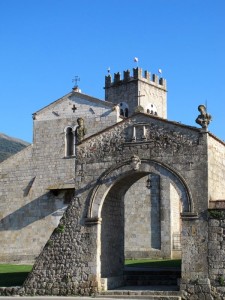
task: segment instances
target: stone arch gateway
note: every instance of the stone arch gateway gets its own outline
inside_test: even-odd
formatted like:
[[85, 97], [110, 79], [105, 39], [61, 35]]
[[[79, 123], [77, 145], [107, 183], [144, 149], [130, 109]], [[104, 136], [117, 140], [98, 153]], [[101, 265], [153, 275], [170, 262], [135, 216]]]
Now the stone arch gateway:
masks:
[[[208, 208], [207, 151], [207, 134], [193, 128], [167, 122], [158, 118], [139, 113], [111, 127], [83, 140], [76, 148], [77, 158], [71, 161], [74, 167], [75, 181], [75, 196], [71, 200], [58, 226], [54, 231], [35, 264], [32, 271], [24, 284], [25, 294], [42, 294], [59, 295], [80, 294], [84, 295], [100, 292], [105, 289], [123, 285], [124, 229], [123, 206], [124, 196], [129, 197], [124, 201], [133, 196], [129, 192], [131, 186], [140, 180], [145, 180], [147, 174], [154, 174], [159, 178], [160, 196], [160, 231], [161, 255], [167, 257], [171, 254], [171, 231], [169, 227], [171, 223], [171, 200], [174, 193], [181, 204], [182, 234], [182, 267], [181, 290], [185, 290], [192, 281], [198, 280], [207, 285], [209, 268], [208, 263], [208, 222], [206, 216]], [[114, 270], [109, 258], [113, 248], [119, 250], [114, 253], [116, 261]]]
[[[154, 160], [144, 160], [140, 162], [140, 166], [137, 170], [133, 170], [132, 165], [132, 160], [128, 160], [115, 166], [104, 172], [97, 182], [90, 195], [86, 224], [98, 221], [95, 226], [99, 226], [98, 234], [100, 235], [97, 240], [97, 260], [99, 276], [103, 281], [106, 289], [114, 287], [123, 284], [124, 254], [124, 197], [126, 193], [133, 184], [133, 183], [151, 173], [157, 174], [160, 178], [160, 187], [161, 191], [160, 200], [160, 208], [162, 217], [160, 222], [161, 224], [161, 246], [164, 256], [170, 257], [172, 243], [171, 239], [170, 200], [170, 183], [173, 182], [179, 192], [182, 209], [182, 213], [193, 213], [193, 202], [190, 191], [184, 179], [173, 169], [166, 165]], [[140, 223], [144, 221], [139, 220]]]

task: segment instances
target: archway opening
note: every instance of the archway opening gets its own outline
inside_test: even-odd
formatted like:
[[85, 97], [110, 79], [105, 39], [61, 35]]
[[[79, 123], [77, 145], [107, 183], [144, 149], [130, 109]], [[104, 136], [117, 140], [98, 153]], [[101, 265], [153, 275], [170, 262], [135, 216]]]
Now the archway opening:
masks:
[[[148, 175], [134, 183], [125, 194], [124, 206], [125, 250], [125, 258], [130, 259], [150, 258], [152, 259], [156, 258], [175, 259], [181, 259], [181, 214], [182, 210], [181, 195], [176, 185], [171, 178], [166, 178], [154, 173], [149, 173]], [[161, 186], [166, 189], [166, 193], [162, 191]]]
[[[176, 233], [181, 231], [181, 215], [183, 220], [195, 219], [197, 216], [194, 212], [193, 200], [188, 186], [184, 179], [172, 168], [156, 160], [141, 160], [136, 156], [135, 162], [132, 155], [130, 160], [120, 163], [105, 171], [98, 180], [90, 195], [88, 208], [87, 221], [91, 224], [97, 223], [97, 275], [101, 280], [102, 286], [109, 289], [117, 286], [121, 286], [122, 280], [116, 280], [124, 275], [124, 259], [126, 254], [125, 249], [126, 242], [125, 227], [126, 218], [125, 211], [125, 205], [135, 194], [131, 192], [129, 197], [129, 190], [132, 191], [131, 187], [142, 179], [149, 187], [149, 176], [155, 180], [155, 190], [158, 185], [158, 192], [154, 191], [154, 183], [151, 181], [151, 191], [155, 197], [154, 201], [157, 202], [160, 230], [151, 233], [152, 237], [157, 232], [158, 236], [161, 235], [160, 244], [156, 245], [156, 240], [151, 246], [152, 250], [161, 252], [160, 256], [164, 258], [173, 258], [175, 252], [181, 251], [180, 246], [183, 243], [181, 234], [181, 242], [174, 239]], [[133, 217], [132, 222], [136, 219], [140, 221], [137, 228], [142, 220], [140, 216], [141, 196], [144, 190], [139, 190], [137, 197], [139, 205], [136, 210], [136, 218]], [[182, 260], [186, 263], [188, 258], [187, 252], [184, 248], [180, 253]], [[187, 228], [187, 222], [184, 222], [182, 232], [186, 232]], [[152, 221], [147, 223], [150, 228], [149, 223], [155, 223], [152, 217]], [[106, 284], [106, 282], [112, 282], [112, 284]], [[149, 199], [151, 204], [152, 197]], [[184, 272], [184, 267], [181, 268]], [[172, 210], [176, 207], [175, 211]]]
[[121, 179], [114, 184], [108, 192], [102, 207], [101, 214], [102, 221], [101, 228], [101, 259], [100, 257], [101, 265], [101, 277], [106, 278], [118, 276], [123, 276], [125, 254], [124, 251], [124, 226], [125, 222], [124, 213], [124, 198], [127, 191], [133, 184], [135, 182], [147, 174], [139, 171], [138, 173], [131, 174]]
[[159, 258], [176, 259], [182, 256], [180, 243], [181, 229], [181, 220], [180, 215], [186, 205], [185, 192], [180, 182], [173, 174], [160, 170], [160, 172], [129, 172], [113, 184], [106, 195], [101, 212], [102, 223], [101, 228], [101, 278], [121, 278], [124, 273], [124, 259], [129, 258], [135, 259], [144, 258], [152, 259]]
[[151, 258], [160, 257], [161, 245], [161, 234], [160, 213], [161, 209], [160, 192], [160, 176], [154, 173], [151, 173], [135, 182], [130, 188], [125, 195], [124, 207], [125, 211], [124, 217], [125, 221], [125, 258], [130, 259]]

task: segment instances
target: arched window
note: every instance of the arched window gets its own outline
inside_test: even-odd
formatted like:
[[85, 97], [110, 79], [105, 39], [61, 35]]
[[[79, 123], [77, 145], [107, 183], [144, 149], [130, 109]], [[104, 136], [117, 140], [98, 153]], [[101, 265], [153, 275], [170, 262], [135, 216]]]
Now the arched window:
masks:
[[157, 108], [155, 104], [149, 103], [146, 108], [146, 112], [149, 114], [158, 116], [157, 115]]
[[129, 111], [129, 107], [127, 103], [125, 102], [121, 102], [120, 105], [120, 116], [128, 117]]
[[72, 127], [67, 127], [65, 131], [65, 155], [66, 157], [73, 156], [74, 154], [74, 133]]

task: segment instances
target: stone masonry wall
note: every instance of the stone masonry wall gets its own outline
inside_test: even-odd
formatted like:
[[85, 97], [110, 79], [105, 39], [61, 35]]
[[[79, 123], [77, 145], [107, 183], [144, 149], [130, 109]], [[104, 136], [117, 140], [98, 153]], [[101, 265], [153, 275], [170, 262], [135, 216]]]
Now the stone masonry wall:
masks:
[[[21, 152], [16, 156], [11, 158], [0, 165], [0, 170], [2, 178], [0, 182], [1, 186], [1, 205], [0, 238], [2, 242], [1, 251], [1, 261], [22, 261], [33, 260], [38, 255], [54, 229], [57, 225], [68, 203], [63, 192], [56, 195], [52, 194], [48, 189], [49, 186], [60, 181], [68, 180], [74, 177], [74, 160], [64, 160], [64, 142], [57, 131], [52, 132], [53, 126], [49, 127], [42, 126], [42, 130], [38, 142]], [[57, 124], [60, 127], [59, 121]]]
[[[145, 83], [147, 82], [141, 81], [140, 81], [138, 85], [138, 90], [140, 91], [140, 95], [144, 96], [140, 97], [140, 105], [145, 108], [149, 108], [150, 108], [149, 105], [150, 103], [155, 105], [157, 109], [157, 115], [161, 117], [166, 119], [167, 117], [167, 95], [165, 89], [159, 88], [159, 86], [152, 86]], [[147, 113], [146, 109], [145, 110]]]
[[209, 167], [208, 171], [209, 175], [209, 200], [212, 201], [225, 199], [225, 145], [223, 142], [219, 141], [212, 136], [210, 134], [208, 140], [209, 162]]
[[105, 90], [105, 97], [106, 101], [110, 101], [116, 105], [120, 103], [121, 102], [126, 102], [129, 106], [129, 116], [134, 112], [137, 105], [138, 100], [137, 95], [138, 97], [137, 81], [130, 81], [132, 82], [121, 84], [123, 85], [116, 85]]
[[222, 209], [215, 209], [209, 210], [209, 243], [208, 248], [209, 270], [209, 276], [213, 292], [216, 292], [225, 298], [225, 239], [225, 208]]
[[[121, 120], [117, 111], [113, 109], [113, 104], [93, 98], [89, 96], [79, 93], [71, 93], [66, 96], [36, 113], [34, 118], [38, 121], [48, 121], [51, 128], [52, 121], [55, 122], [65, 118], [66, 124], [65, 126], [73, 126], [77, 125], [77, 118], [81, 116], [84, 120], [84, 123], [87, 129], [86, 137], [90, 136], [116, 123]], [[64, 138], [64, 128], [60, 128], [61, 134]], [[76, 110], [71, 110], [75, 104]], [[39, 136], [42, 132], [39, 130]], [[54, 127], [50, 129], [53, 131]]]
[[[182, 279], [181, 288], [183, 295], [182, 299], [188, 299], [186, 300], [197, 299], [210, 299], [223, 300], [225, 296], [225, 260], [224, 256], [225, 226], [225, 202], [223, 199], [223, 208], [218, 209], [213, 208], [206, 211], [205, 216], [206, 222], [204, 227], [201, 231], [196, 227], [196, 223], [193, 223], [190, 229], [189, 233], [193, 239], [196, 235], [198, 238], [198, 243], [202, 243], [202, 247], [201, 251], [202, 255], [206, 256], [208, 261], [208, 274], [203, 278], [196, 277], [191, 280], [187, 277]], [[194, 255], [195, 248], [193, 246], [196, 242], [191, 245], [189, 241], [189, 245], [193, 247], [190, 250], [190, 255]], [[204, 236], [204, 230], [208, 236], [207, 241]], [[211, 202], [212, 207], [214, 206], [216, 201]], [[198, 264], [198, 269], [202, 266]]]
[[[77, 125], [77, 117], [83, 117], [88, 131], [88, 135], [93, 134], [102, 129], [116, 123], [117, 119], [117, 112], [112, 110], [112, 105], [106, 104], [102, 101], [94, 99], [92, 106], [91, 98], [78, 93], [73, 93], [38, 112], [34, 118], [34, 144], [0, 164], [0, 238], [1, 242], [0, 261], [5, 262], [32, 262], [39, 254], [53, 231], [58, 225], [59, 221], [70, 201], [72, 196], [63, 190], [54, 193], [47, 189], [54, 185], [61, 185], [66, 182], [69, 182], [74, 189], [75, 165], [75, 161], [74, 157], [65, 157], [65, 134], [64, 130], [66, 126]], [[77, 109], [74, 113], [72, 107], [75, 102]]]
[[83, 226], [80, 219], [83, 209], [83, 204], [79, 198], [74, 198], [60, 222], [59, 227], [55, 230], [38, 259], [33, 269], [24, 285], [23, 292], [29, 295], [75, 295], [79, 294], [84, 295], [90, 295], [94, 293], [98, 290], [98, 282], [93, 270], [94, 266], [93, 262], [96, 260], [96, 252], [92, 250], [96, 248], [96, 243], [97, 237], [92, 227]]

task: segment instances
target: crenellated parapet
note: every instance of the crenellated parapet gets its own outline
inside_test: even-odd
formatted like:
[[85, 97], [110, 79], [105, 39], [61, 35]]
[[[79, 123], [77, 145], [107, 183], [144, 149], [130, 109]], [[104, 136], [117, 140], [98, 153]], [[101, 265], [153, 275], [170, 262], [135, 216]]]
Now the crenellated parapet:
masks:
[[123, 72], [123, 79], [120, 72], [114, 73], [114, 76], [112, 81], [112, 77], [110, 74], [106, 76], [105, 77], [105, 89], [115, 86], [134, 81], [138, 80], [143, 81], [152, 85], [158, 86], [158, 87], [166, 90], [166, 80], [163, 78], [159, 78], [159, 76], [155, 74], [151, 74], [151, 73], [145, 70], [143, 74], [143, 69], [136, 67], [138, 68], [133, 68], [133, 73], [131, 76], [130, 71], [131, 70], [127, 70]]
[[159, 117], [166, 118], [167, 116], [167, 93], [166, 80], [155, 74], [152, 74], [146, 70], [143, 72], [142, 68], [136, 67], [132, 71], [128, 70], [123, 71], [122, 75], [119, 71], [113, 75], [109, 74], [105, 78], [105, 100], [119, 106], [121, 116], [125, 117], [129, 116], [138, 111], [154, 115]]

